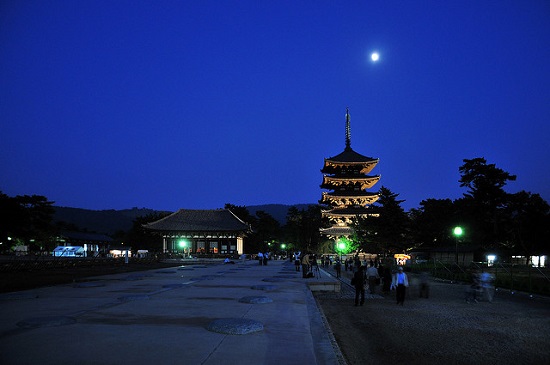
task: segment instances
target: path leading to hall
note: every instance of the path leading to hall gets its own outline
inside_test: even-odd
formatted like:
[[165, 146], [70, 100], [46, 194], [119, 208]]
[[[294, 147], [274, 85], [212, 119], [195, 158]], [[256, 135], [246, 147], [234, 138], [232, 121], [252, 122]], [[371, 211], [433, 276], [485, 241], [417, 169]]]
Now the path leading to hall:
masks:
[[153, 364], [289, 364], [306, 358], [308, 363], [323, 364], [344, 363], [307, 284], [313, 280], [335, 280], [324, 272], [322, 278], [304, 280], [289, 261], [269, 261], [268, 266], [259, 266], [256, 260], [233, 264], [188, 264], [168, 269], [97, 277], [85, 282], [42, 288], [21, 292], [0, 294], [0, 364]]

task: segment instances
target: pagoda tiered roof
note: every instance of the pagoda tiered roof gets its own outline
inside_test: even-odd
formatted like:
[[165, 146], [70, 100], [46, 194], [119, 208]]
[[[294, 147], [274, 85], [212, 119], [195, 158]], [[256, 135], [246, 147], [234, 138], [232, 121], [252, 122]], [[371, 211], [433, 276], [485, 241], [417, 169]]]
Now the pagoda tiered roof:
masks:
[[355, 185], [359, 185], [361, 190], [369, 189], [377, 183], [380, 179], [380, 175], [370, 176], [366, 176], [356, 175], [348, 177], [344, 176], [337, 176], [323, 175], [323, 182], [320, 188], [329, 188], [334, 187]]
[[379, 159], [366, 156], [356, 152], [350, 147], [346, 147], [343, 152], [333, 157], [325, 158], [325, 161], [329, 161], [335, 163], [378, 163]]
[[349, 217], [360, 216], [376, 216], [379, 214], [373, 212], [372, 208], [368, 207], [360, 206], [346, 206], [340, 207], [330, 209], [322, 210], [322, 214], [333, 216]]
[[363, 191], [335, 191], [333, 192], [323, 192], [321, 202], [335, 206], [344, 205], [350, 206], [357, 205], [362, 205], [362, 206], [376, 202], [379, 198], [379, 194]]
[[336, 172], [336, 170], [341, 169], [344, 167], [351, 167], [360, 168], [359, 173], [364, 174], [368, 174], [379, 163], [379, 159], [366, 156], [360, 154], [356, 152], [350, 147], [346, 147], [346, 149], [341, 153], [335, 156], [324, 159], [324, 166], [321, 172], [332, 174]]
[[354, 234], [354, 232], [355, 232], [353, 228], [348, 226], [331, 226], [333, 227], [324, 228], [320, 228], [320, 234], [330, 237], [336, 238], [341, 237], [343, 236], [348, 237]]

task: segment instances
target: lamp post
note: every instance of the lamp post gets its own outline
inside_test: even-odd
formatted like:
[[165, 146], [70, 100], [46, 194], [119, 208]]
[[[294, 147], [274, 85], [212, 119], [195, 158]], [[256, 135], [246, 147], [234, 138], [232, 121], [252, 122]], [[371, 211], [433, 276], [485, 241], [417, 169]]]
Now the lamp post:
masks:
[[179, 246], [182, 250], [182, 255], [185, 259], [185, 251], [188, 245], [188, 242], [185, 240], [180, 240], [178, 243]]
[[338, 240], [337, 243], [337, 250], [339, 251], [340, 257], [340, 263], [342, 260], [342, 252], [346, 250], [346, 243], [340, 240]]
[[286, 258], [286, 244], [282, 243], [280, 246], [282, 251], [284, 252], [284, 258]]
[[458, 266], [458, 242], [460, 238], [463, 234], [464, 232], [462, 228], [463, 227], [457, 226], [453, 228], [453, 234], [455, 237], [455, 255], [456, 263]]

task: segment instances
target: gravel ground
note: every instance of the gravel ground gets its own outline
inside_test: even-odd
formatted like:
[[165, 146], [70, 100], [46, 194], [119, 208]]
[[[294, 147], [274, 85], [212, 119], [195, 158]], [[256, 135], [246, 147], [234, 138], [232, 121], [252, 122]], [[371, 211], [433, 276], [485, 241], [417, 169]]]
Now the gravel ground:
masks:
[[[512, 294], [506, 291], [497, 291], [493, 303], [485, 301], [469, 304], [464, 299], [466, 285], [437, 281], [431, 281], [429, 299], [419, 298], [416, 276], [410, 275], [411, 283], [404, 306], [396, 305], [394, 290], [386, 295], [368, 296], [364, 306], [354, 307], [354, 289], [343, 284], [341, 293], [316, 293], [315, 297], [325, 316], [348, 365], [369, 363], [438, 364], [541, 364], [550, 362], [550, 298], [533, 298], [521, 293]], [[344, 282], [350, 281], [345, 277]]]

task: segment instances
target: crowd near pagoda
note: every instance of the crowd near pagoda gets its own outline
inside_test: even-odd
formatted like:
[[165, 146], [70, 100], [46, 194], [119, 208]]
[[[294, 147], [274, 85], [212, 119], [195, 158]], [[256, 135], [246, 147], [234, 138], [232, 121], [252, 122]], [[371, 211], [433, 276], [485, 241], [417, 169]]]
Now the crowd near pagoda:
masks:
[[320, 233], [330, 239], [337, 239], [341, 237], [348, 237], [353, 234], [352, 222], [354, 218], [359, 217], [365, 218], [373, 215], [368, 207], [379, 198], [379, 194], [368, 191], [380, 180], [380, 175], [368, 175], [378, 163], [380, 159], [364, 156], [354, 151], [351, 147], [350, 117], [348, 108], [346, 114], [345, 137], [345, 150], [338, 155], [324, 159], [323, 174], [323, 181], [320, 187], [330, 191], [322, 193], [320, 203], [322, 207], [322, 219], [329, 222], [330, 227], [320, 229]]

